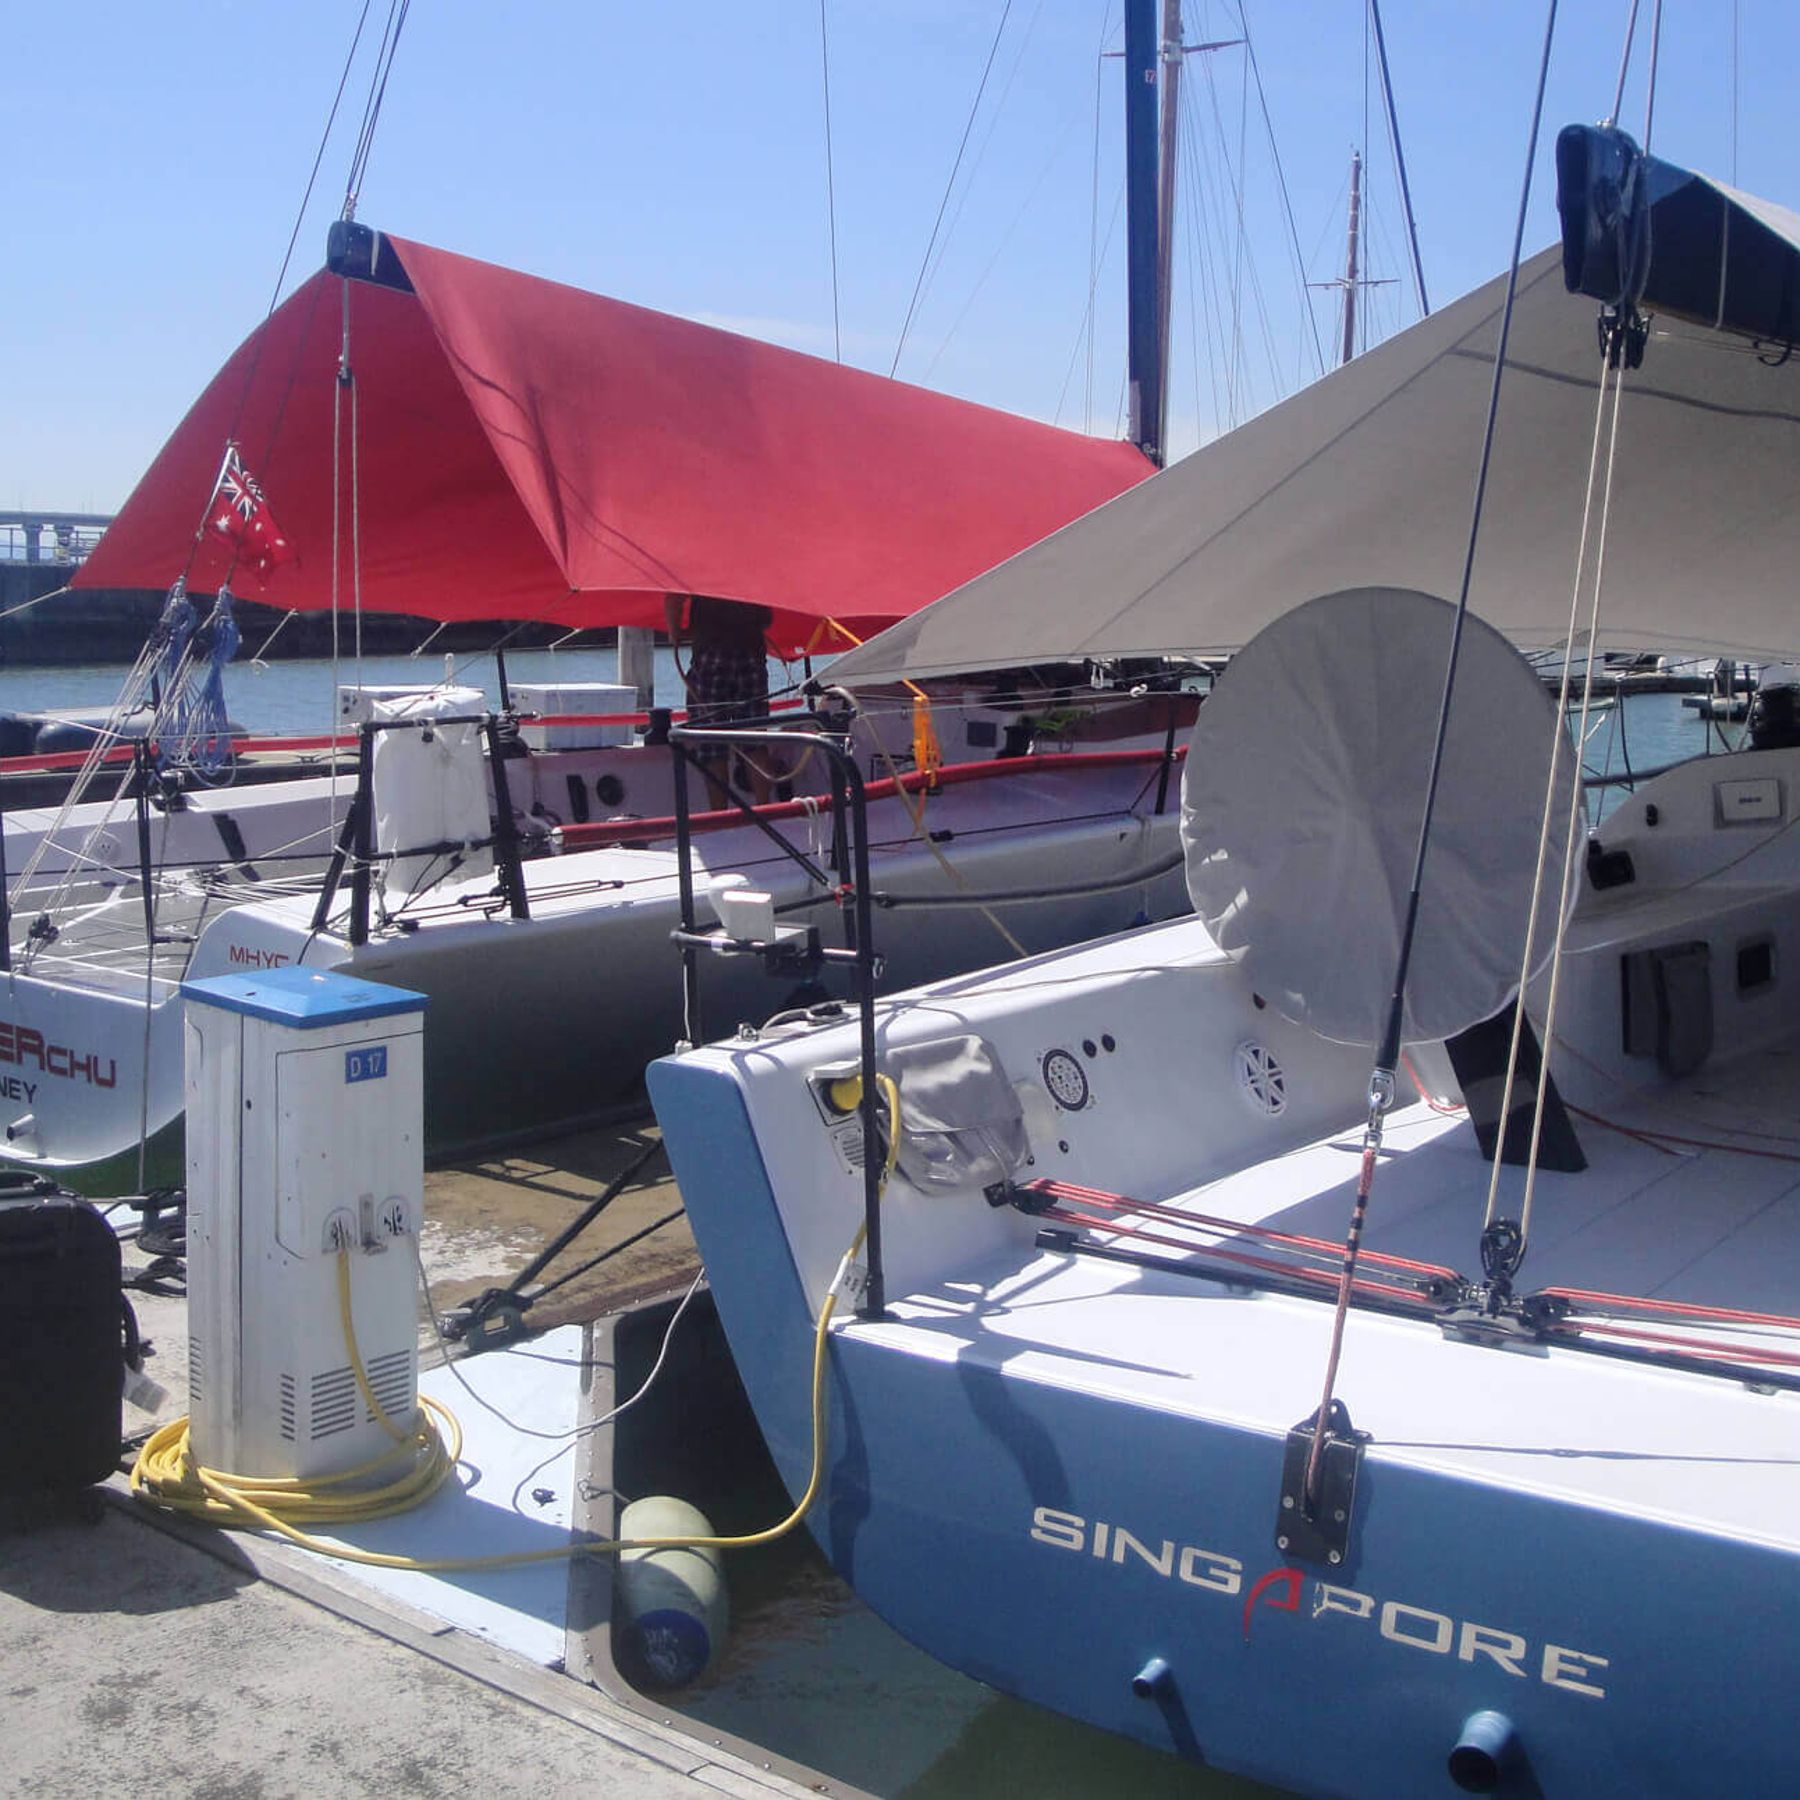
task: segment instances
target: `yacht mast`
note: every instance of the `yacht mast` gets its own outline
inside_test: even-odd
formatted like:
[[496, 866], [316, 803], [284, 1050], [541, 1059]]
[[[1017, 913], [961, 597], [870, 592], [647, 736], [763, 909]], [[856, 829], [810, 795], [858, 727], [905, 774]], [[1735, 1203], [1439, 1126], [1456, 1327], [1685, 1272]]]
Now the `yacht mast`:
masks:
[[1159, 296], [1163, 259], [1160, 251], [1157, 92], [1161, 47], [1157, 30], [1156, 0], [1126, 0], [1125, 11], [1129, 438], [1159, 467], [1163, 461], [1162, 422], [1164, 415], [1164, 341], [1160, 333]]
[[1347, 364], [1355, 355], [1356, 302], [1358, 282], [1358, 262], [1360, 231], [1362, 161], [1360, 150], [1353, 150], [1350, 177], [1346, 258], [1344, 278], [1343, 323], [1340, 364]]
[[1171, 332], [1171, 282], [1174, 211], [1177, 163], [1180, 80], [1184, 56], [1181, 27], [1181, 0], [1162, 0], [1159, 82], [1161, 87], [1158, 168], [1156, 307], [1157, 358], [1160, 381], [1154, 424], [1157, 461], [1162, 462], [1166, 447], [1169, 397], [1168, 367]]
[[1160, 466], [1166, 455], [1173, 248], [1181, 69], [1185, 56], [1236, 47], [1246, 41], [1242, 38], [1183, 44], [1180, 0], [1161, 0], [1159, 28], [1155, 0], [1125, 0], [1126, 63], [1129, 439]]

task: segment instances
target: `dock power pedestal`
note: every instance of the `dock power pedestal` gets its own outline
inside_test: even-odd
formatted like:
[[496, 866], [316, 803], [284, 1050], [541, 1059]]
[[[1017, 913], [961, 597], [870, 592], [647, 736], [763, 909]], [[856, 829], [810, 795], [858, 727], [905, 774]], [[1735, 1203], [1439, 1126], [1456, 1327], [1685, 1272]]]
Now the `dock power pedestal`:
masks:
[[184, 983], [190, 1345], [190, 1430], [194, 1456], [207, 1467], [258, 1478], [338, 1475], [390, 1452], [395, 1441], [359, 1389], [343, 1313], [342, 1282], [347, 1271], [353, 1339], [379, 1407], [403, 1430], [412, 1426], [417, 1403], [417, 1242], [423, 1200], [423, 995], [331, 972], [285, 967], [257, 974], [216, 977]]

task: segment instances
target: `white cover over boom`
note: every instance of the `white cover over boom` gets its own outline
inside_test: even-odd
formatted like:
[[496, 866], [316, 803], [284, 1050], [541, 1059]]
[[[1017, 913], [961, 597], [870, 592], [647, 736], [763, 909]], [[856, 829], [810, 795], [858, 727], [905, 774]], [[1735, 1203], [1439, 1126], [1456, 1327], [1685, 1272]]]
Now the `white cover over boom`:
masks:
[[[1182, 832], [1190, 897], [1217, 942], [1243, 964], [1255, 990], [1285, 1016], [1339, 1042], [1377, 1044], [1387, 1014], [1415, 857], [1454, 613], [1449, 604], [1421, 593], [1369, 588], [1313, 600], [1264, 629], [1230, 664], [1199, 713], [1183, 774]], [[1552, 948], [1574, 759], [1553, 700], [1532, 668], [1491, 628], [1472, 618], [1466, 622], [1406, 996], [1404, 1041], [1439, 1040], [1493, 1015], [1517, 989], [1553, 744], [1564, 743], [1533, 957], [1540, 966]]]

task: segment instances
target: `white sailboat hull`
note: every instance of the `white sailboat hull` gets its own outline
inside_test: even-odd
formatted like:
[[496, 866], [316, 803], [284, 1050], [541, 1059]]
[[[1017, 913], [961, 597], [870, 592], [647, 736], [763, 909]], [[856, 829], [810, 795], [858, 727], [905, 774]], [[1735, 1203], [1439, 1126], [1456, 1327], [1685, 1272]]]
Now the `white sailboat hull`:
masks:
[[[512, 919], [491, 878], [440, 886], [362, 944], [351, 944], [341, 917], [315, 932], [313, 895], [241, 904], [203, 918], [197, 944], [153, 998], [150, 1101], [146, 1109], [123, 1052], [117, 1086], [70, 1092], [54, 1118], [38, 1120], [35, 1156], [61, 1165], [88, 1162], [125, 1150], [178, 1116], [180, 1043], [172, 980], [295, 965], [338, 969], [426, 994], [427, 1141], [434, 1155], [517, 1132], [573, 1124], [635, 1098], [647, 1063], [685, 1039], [717, 1035], [846, 988], [770, 979], [753, 959], [704, 959], [702, 1022], [683, 1020], [679, 960], [669, 937], [680, 921], [675, 852], [667, 848], [593, 850], [524, 864], [531, 917]], [[906, 985], [988, 963], [1019, 946], [1032, 952], [1185, 910], [1173, 810], [1156, 813], [1157, 763], [1060, 771], [1052, 755], [1000, 780], [954, 785], [925, 803], [923, 840], [899, 799], [876, 803], [871, 812], [875, 890], [898, 897], [1101, 886], [1102, 891], [993, 906], [879, 911], [875, 933], [887, 987]], [[107, 996], [47, 979], [20, 983], [19, 1015], [30, 1030], [70, 1031], [79, 1016], [108, 1048], [144, 1036], [143, 978], [120, 969]], [[769, 888], [779, 904], [819, 897], [796, 866], [748, 827], [698, 839], [701, 884], [733, 871]], [[781, 827], [799, 848], [819, 860], [830, 839], [824, 818]], [[797, 915], [817, 923], [826, 943], [844, 942], [838, 908], [827, 900]], [[31, 1109], [0, 1092], [0, 1131]]]

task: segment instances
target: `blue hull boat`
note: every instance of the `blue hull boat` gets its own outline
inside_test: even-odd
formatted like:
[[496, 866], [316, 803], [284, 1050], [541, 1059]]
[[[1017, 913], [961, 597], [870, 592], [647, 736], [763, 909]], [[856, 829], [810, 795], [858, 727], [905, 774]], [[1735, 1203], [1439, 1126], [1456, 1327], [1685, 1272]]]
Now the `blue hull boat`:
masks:
[[[1797, 1757], [1779, 1722], [1800, 1677], [1800, 1009], [1800, 742], [1754, 719], [1749, 749], [1664, 770], [1586, 826], [1565, 721], [1516, 650], [1538, 639], [1546, 555], [1575, 544], [1592, 431], [1557, 410], [1616, 399], [1641, 440], [1591, 510], [1649, 535], [1607, 551], [1632, 577], [1564, 651], [1716, 635], [1737, 654], [1792, 651], [1791, 600], [1771, 597], [1770, 558], [1788, 569], [1800, 372], [1731, 336], [1741, 284], [1736, 263], [1714, 270], [1718, 317], [1690, 332], [1679, 304], [1637, 334], [1631, 310], [1658, 290], [1629, 266], [1597, 367], [1592, 308], [1548, 289], [1544, 259], [1521, 270], [1516, 398], [1501, 397], [1491, 488], [1511, 509], [1486, 528], [1445, 735], [1434, 749], [1426, 671], [1445, 667], [1450, 606], [1382, 585], [1420, 558], [1419, 588], [1442, 587], [1444, 534], [1394, 495], [1428, 491], [1471, 426], [1473, 346], [1493, 344], [1496, 295], [1475, 295], [1095, 517], [845, 661], [849, 681], [981, 648], [1000, 602], [1029, 592], [1052, 633], [1104, 618], [1107, 645], [1168, 642], [1185, 592], [1190, 648], [1239, 650], [1199, 717], [1184, 776], [1183, 838], [1195, 915], [888, 998], [859, 1018], [792, 1014], [652, 1066], [649, 1086], [746, 1389], [792, 1491], [824, 1477], [808, 1522], [845, 1580], [914, 1643], [992, 1685], [1189, 1758], [1312, 1794], [1774, 1795], [1792, 1791]], [[1301, 493], [1316, 463], [1358, 438], [1397, 482], [1382, 520], [1333, 503], [1325, 547], [1307, 547], [1305, 518], [1245, 496]], [[1689, 209], [1657, 245], [1705, 243], [1722, 194], [1655, 167], [1640, 185]], [[1767, 255], [1795, 268], [1800, 219], [1744, 201]], [[1684, 573], [1702, 548], [1714, 572], [1703, 604]], [[1354, 591], [1301, 587], [1332, 565]]]

